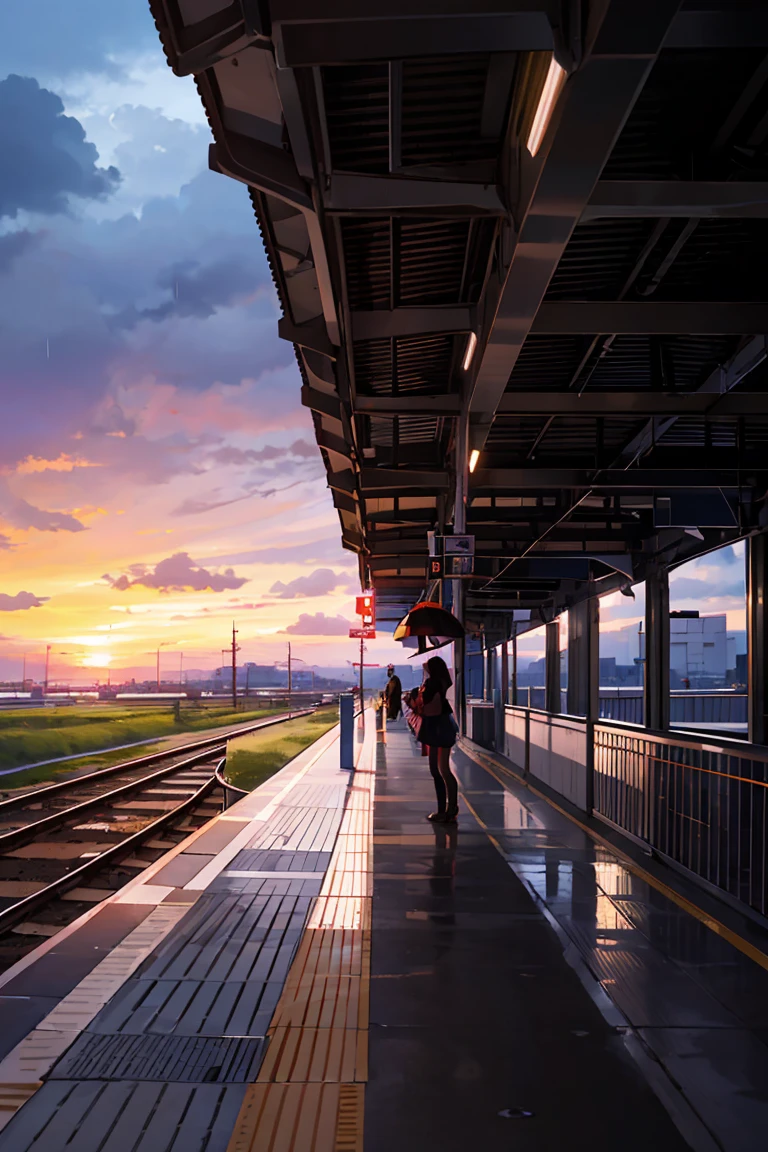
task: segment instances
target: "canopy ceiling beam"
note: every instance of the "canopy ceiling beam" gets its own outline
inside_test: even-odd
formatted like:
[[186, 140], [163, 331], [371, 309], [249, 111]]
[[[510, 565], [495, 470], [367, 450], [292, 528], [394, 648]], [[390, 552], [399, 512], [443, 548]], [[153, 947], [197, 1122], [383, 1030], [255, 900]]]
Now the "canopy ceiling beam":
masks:
[[573, 230], [580, 219], [616, 141], [644, 85], [678, 9], [680, 0], [650, 0], [644, 5], [642, 21], [638, 21], [634, 0], [608, 0], [600, 8], [601, 23], [593, 28], [585, 57], [578, 70], [567, 79], [544, 144], [534, 158], [521, 151], [521, 202], [518, 209], [519, 230], [499, 295], [487, 297], [483, 338], [486, 343], [479, 356], [470, 403], [470, 447], [481, 448], [522, 347]]
[[617, 335], [641, 335], [650, 334], [669, 335], [690, 334], [713, 335], [748, 335], [768, 328], [768, 307], [765, 303], [735, 302], [603, 301], [580, 301], [546, 301], [541, 304], [531, 327], [531, 333], [539, 335], [576, 335], [606, 333]]
[[758, 181], [713, 182], [703, 181], [621, 181], [606, 180], [598, 182], [580, 218], [581, 223], [603, 218], [635, 217], [650, 218], [768, 218], [768, 182]]

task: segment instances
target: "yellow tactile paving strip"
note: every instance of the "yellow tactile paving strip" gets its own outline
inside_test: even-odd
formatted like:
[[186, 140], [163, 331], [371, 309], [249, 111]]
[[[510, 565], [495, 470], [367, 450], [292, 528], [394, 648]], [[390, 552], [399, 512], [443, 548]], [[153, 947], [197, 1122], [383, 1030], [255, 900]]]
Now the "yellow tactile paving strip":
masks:
[[249, 1086], [227, 1152], [363, 1152], [364, 1085], [368, 1075], [368, 1039], [370, 984], [374, 772], [373, 767], [374, 727], [371, 722], [360, 764], [347, 795], [345, 811], [321, 891], [312, 910], [269, 1029], [270, 1042], [256, 1083]]

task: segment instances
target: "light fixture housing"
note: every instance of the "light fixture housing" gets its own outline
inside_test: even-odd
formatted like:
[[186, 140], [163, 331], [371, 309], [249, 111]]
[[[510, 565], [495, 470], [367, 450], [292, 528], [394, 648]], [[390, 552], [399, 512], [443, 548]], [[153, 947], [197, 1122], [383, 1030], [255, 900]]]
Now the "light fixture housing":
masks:
[[470, 473], [473, 473], [477, 464], [480, 454], [479, 449], [474, 449], [470, 452], [469, 461], [469, 469]]
[[477, 337], [474, 332], [470, 332], [464, 358], [463, 363], [463, 370], [467, 371], [471, 364], [477, 345]]
[[540, 147], [552, 117], [553, 112], [567, 76], [566, 72], [556, 61], [554, 56], [551, 61], [526, 143], [527, 148], [532, 157], [535, 157]]

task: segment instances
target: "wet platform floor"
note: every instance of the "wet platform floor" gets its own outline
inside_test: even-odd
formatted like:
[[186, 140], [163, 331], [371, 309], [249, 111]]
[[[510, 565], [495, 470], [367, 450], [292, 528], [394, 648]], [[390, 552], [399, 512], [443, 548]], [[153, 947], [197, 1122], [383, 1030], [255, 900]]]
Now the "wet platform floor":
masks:
[[424, 818], [434, 802], [431, 776], [405, 726], [395, 725], [378, 754], [374, 822], [374, 890], [372, 932], [370, 1079], [366, 1093], [366, 1152], [433, 1147], [449, 1152], [471, 1148], [673, 1150], [688, 1148], [754, 1152], [768, 1145], [768, 973], [637, 877], [563, 815], [521, 785], [500, 780], [461, 750], [452, 755], [463, 792], [459, 828], [429, 824]]
[[0, 1152], [405, 1152], [513, 1149], [534, 1152], [604, 1148], [632, 1152], [755, 1152], [768, 1144], [768, 973], [636, 874], [577, 825], [469, 746], [453, 755], [462, 790], [459, 827], [435, 826], [424, 819], [434, 802], [427, 765], [403, 723], [392, 725], [382, 746], [370, 723], [357, 773], [341, 774], [332, 734], [195, 836], [69, 932], [54, 938], [0, 983]]

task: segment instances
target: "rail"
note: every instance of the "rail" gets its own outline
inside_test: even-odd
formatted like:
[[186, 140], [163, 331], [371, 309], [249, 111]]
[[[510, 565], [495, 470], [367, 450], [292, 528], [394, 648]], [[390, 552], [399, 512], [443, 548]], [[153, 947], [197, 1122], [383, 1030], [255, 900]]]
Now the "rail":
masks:
[[599, 720], [590, 725], [583, 719], [509, 705], [504, 708], [503, 746], [496, 746], [526, 777], [530, 774], [581, 809], [610, 824], [745, 908], [768, 918], [768, 748], [692, 733], [652, 731], [616, 721]]
[[[151, 766], [163, 761], [172, 762], [111, 789], [86, 798], [0, 835], [0, 855], [67, 825], [72, 819], [105, 807], [133, 793], [140, 793], [163, 780], [207, 762], [225, 750], [228, 738], [285, 721], [290, 717], [284, 715], [191, 745], [143, 757], [13, 797], [0, 804], [3, 814], [38, 804], [41, 799], [76, 790], [86, 784], [136, 768]], [[132, 854], [141, 843], [194, 808], [220, 783], [218, 770], [224, 765], [222, 759], [204, 784], [172, 809], [75, 868], [0, 912], [0, 935], [101, 870], [107, 865]], [[196, 754], [179, 759], [181, 752], [187, 752], [195, 748]], [[222, 781], [224, 787], [231, 790], [232, 786]]]
[[658, 853], [694, 873], [699, 878], [764, 916], [768, 915], [768, 749], [666, 733], [640, 732], [598, 722], [594, 727], [593, 813], [652, 847]]
[[219, 761], [216, 767], [214, 774], [217, 782], [222, 789], [223, 793], [223, 806], [225, 810], [248, 794], [247, 790], [239, 788], [228, 781], [224, 775], [224, 767], [226, 764], [226, 756]]
[[[673, 726], [704, 725], [746, 733], [748, 721], [748, 694], [729, 690], [694, 691], [686, 690], [672, 690], [670, 694], [670, 722]], [[644, 704], [642, 687], [627, 688], [603, 686], [599, 692], [599, 719], [643, 725], [644, 720]], [[544, 710], [546, 703], [545, 689], [541, 686], [517, 686], [516, 706]], [[567, 693], [561, 689], [561, 713], [567, 713]]]
[[[56, 783], [37, 788], [33, 786], [27, 791], [18, 793], [12, 797], [0, 802], [0, 814], [23, 805], [33, 794], [36, 802], [98, 780], [121, 774], [141, 767], [163, 762], [173, 755], [180, 755], [205, 749], [210, 750], [228, 740], [287, 720], [294, 717], [310, 713], [315, 709], [306, 709], [290, 714], [286, 713], [271, 717], [235, 730], [180, 745], [173, 749], [152, 753]], [[82, 753], [83, 757], [97, 755], [96, 751]]]
[[213, 774], [198, 790], [169, 812], [165, 813], [141, 829], [100, 853], [95, 857], [48, 884], [38, 891], [20, 899], [0, 913], [0, 934], [8, 930], [50, 902], [78, 886], [80, 882], [99, 872], [107, 865], [131, 854], [144, 840], [151, 839], [155, 833], [167, 827], [188, 811], [195, 808], [216, 785], [216, 780]]

